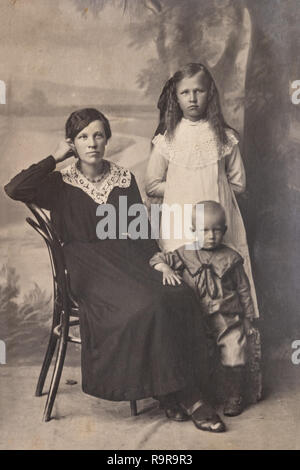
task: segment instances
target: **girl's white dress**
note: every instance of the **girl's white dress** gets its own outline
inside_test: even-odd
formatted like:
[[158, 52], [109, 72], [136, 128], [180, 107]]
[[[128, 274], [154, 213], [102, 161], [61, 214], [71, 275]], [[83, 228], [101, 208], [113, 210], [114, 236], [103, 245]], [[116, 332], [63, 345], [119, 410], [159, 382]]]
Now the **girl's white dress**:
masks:
[[[220, 144], [209, 122], [205, 120], [195, 122], [182, 118], [175, 131], [174, 136], [171, 140], [160, 134], [153, 139], [153, 147], [148, 165], [146, 180], [146, 192], [149, 198], [148, 203], [164, 202], [169, 206], [173, 204], [179, 204], [183, 210], [184, 204], [194, 204], [201, 201], [212, 200], [219, 202], [225, 210], [228, 229], [224, 237], [224, 242], [239, 252], [244, 259], [244, 266], [250, 282], [252, 295], [257, 317], [259, 316], [245, 229], [241, 214], [234, 193], [242, 193], [245, 189], [246, 181], [244, 167], [239, 149], [237, 138], [231, 129], [226, 130], [228, 141], [227, 145]], [[190, 241], [183, 236], [179, 238], [175, 230], [174, 219], [166, 212], [162, 211], [161, 230], [171, 234], [165, 239], [160, 238], [160, 247], [165, 252], [172, 251]]]

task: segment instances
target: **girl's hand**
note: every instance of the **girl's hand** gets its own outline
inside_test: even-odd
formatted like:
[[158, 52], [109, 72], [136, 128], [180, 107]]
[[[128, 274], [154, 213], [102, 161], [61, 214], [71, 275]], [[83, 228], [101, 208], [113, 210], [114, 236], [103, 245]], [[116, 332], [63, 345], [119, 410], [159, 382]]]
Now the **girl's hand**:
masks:
[[165, 265], [162, 270], [163, 276], [163, 285], [167, 285], [166, 284], [175, 286], [177, 284], [181, 284], [182, 281], [180, 276], [169, 267], [170, 266]]
[[76, 156], [76, 152], [74, 144], [73, 144], [71, 139], [67, 139], [62, 141], [58, 144], [58, 145], [54, 153], [53, 152], [53, 156], [57, 163], [65, 160], [68, 158]]
[[245, 318], [243, 323], [244, 323], [245, 332], [246, 336], [251, 336], [255, 331], [253, 326], [251, 322], [248, 318]]

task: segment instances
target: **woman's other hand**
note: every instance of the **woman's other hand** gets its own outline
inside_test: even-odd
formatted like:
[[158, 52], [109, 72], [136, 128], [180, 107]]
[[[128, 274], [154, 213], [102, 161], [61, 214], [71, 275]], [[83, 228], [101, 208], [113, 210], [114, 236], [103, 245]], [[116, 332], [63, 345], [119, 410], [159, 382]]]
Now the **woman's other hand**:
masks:
[[65, 139], [67, 140], [62, 140], [58, 145], [54, 153], [53, 152], [53, 156], [56, 162], [61, 162], [71, 157], [75, 157], [75, 149], [74, 144], [73, 144], [71, 139]]

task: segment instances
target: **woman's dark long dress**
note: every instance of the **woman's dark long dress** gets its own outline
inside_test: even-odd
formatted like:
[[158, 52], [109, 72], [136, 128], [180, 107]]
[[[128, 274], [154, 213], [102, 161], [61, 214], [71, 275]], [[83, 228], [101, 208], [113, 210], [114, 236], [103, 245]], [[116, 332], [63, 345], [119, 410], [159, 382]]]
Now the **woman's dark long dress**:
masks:
[[[97, 203], [78, 179], [78, 185], [68, 184], [60, 172], [54, 171], [56, 163], [51, 155], [21, 172], [6, 185], [5, 191], [11, 198], [25, 202], [32, 202], [51, 211], [51, 218], [64, 242], [66, 261], [71, 280], [71, 288], [79, 302], [82, 345], [82, 387], [84, 392], [102, 398], [112, 400], [130, 400], [165, 394], [191, 387], [203, 372], [203, 366], [206, 362], [204, 342], [198, 322], [200, 316], [195, 314], [194, 293], [185, 286], [162, 286], [162, 274], [149, 266], [149, 259], [158, 249], [154, 240], [109, 239], [100, 241], [96, 235], [96, 226], [100, 219], [96, 215]], [[141, 202], [140, 194], [133, 175], [120, 170], [119, 176], [129, 175], [128, 187], [113, 183], [107, 190], [107, 203], [114, 205], [118, 217], [119, 196], [127, 196], [127, 205]]]

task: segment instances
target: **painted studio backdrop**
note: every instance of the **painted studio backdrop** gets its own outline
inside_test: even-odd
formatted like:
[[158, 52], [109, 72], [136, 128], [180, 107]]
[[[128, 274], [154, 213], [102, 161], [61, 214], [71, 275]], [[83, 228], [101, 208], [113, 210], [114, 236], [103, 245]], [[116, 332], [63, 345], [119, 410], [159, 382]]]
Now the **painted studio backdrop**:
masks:
[[[299, 183], [300, 105], [292, 103], [292, 83], [300, 77], [300, 15], [299, 0], [109, 0], [1, 0], [0, 80], [6, 83], [6, 104], [0, 104], [1, 157], [0, 162], [0, 338], [7, 342], [7, 365], [41, 365], [50, 324], [52, 307], [51, 274], [47, 251], [40, 238], [25, 222], [28, 211], [24, 205], [9, 200], [2, 187], [19, 171], [53, 152], [59, 140], [64, 137], [64, 124], [68, 115], [77, 108], [91, 106], [101, 109], [111, 121], [113, 137], [108, 146], [109, 158], [135, 173], [141, 192], [144, 196], [144, 176], [150, 149], [150, 142], [158, 121], [156, 104], [164, 82], [182, 65], [188, 62], [202, 62], [210, 68], [218, 86], [226, 121], [239, 131], [247, 178], [247, 190], [238, 200], [245, 222], [262, 320], [261, 328], [266, 360], [288, 359], [291, 354], [291, 341], [300, 338], [299, 295]], [[79, 350], [66, 359], [69, 364], [79, 364]]]

